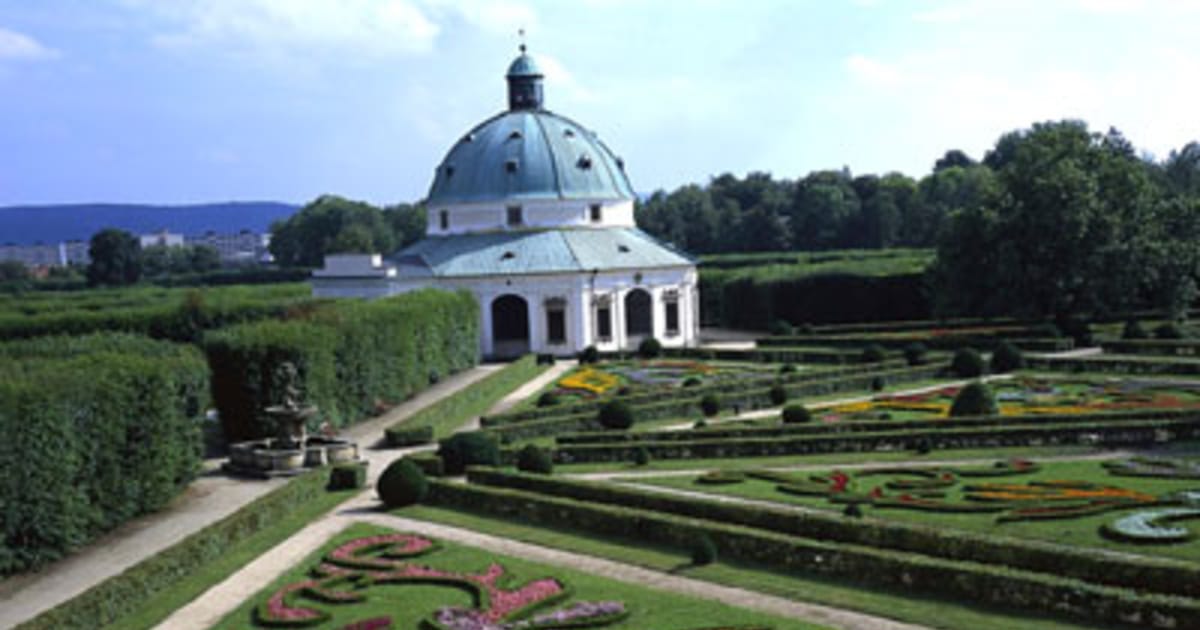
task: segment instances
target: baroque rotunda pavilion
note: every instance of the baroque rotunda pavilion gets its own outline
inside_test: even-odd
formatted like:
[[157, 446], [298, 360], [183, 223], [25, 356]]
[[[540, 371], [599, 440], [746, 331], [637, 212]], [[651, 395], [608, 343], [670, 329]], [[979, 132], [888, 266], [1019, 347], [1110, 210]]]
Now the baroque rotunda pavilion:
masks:
[[387, 257], [344, 255], [326, 257], [325, 267], [312, 275], [315, 296], [378, 298], [427, 287], [470, 290], [480, 303], [480, 349], [483, 356], [502, 358], [528, 353], [571, 355], [592, 344], [602, 351], [636, 348], [643, 338], [653, 336], [668, 347], [693, 345], [698, 340], [699, 302], [695, 261], [637, 229], [634, 218], [635, 193], [626, 174], [626, 165], [590, 130], [543, 107], [543, 72], [524, 47], [507, 70], [508, 109], [482, 122], [456, 140], [438, 167], [425, 203], [428, 218], [426, 238]]

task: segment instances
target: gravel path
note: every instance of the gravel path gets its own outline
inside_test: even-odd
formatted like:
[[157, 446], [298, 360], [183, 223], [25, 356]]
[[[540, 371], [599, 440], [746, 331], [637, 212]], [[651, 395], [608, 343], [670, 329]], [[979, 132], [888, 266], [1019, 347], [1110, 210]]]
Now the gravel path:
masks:
[[[227, 516], [243, 506], [282, 484], [284, 480], [256, 481], [233, 479], [216, 472], [210, 472], [193, 482], [183, 495], [162, 511], [133, 520], [94, 541], [82, 549], [36, 573], [17, 576], [0, 581], [0, 628], [12, 627], [68, 600], [173, 545], [189, 535]], [[450, 395], [502, 367], [484, 364], [449, 377], [379, 417], [344, 431], [347, 435], [365, 447], [381, 436], [384, 428], [424, 407]], [[400, 455], [402, 451], [377, 451], [370, 448], [360, 448], [364, 458], [371, 462], [369, 471], [377, 475], [383, 464]]]

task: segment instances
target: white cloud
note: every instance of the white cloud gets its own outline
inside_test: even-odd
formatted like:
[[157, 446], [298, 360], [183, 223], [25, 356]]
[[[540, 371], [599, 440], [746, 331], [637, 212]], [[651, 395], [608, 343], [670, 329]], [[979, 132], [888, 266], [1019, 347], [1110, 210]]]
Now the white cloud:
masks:
[[342, 0], [336, 3], [320, 0], [194, 0], [188, 2], [146, 2], [142, 0], [129, 0], [128, 4], [155, 14], [169, 23], [169, 29], [152, 38], [155, 43], [165, 47], [220, 46], [233, 52], [300, 53], [344, 53], [384, 56], [427, 52], [440, 29], [417, 4], [406, 0]]
[[9, 60], [39, 60], [56, 58], [60, 55], [58, 51], [45, 46], [30, 36], [0, 27], [0, 61]]
[[538, 24], [537, 15], [531, 7], [523, 2], [512, 0], [423, 0], [424, 4], [438, 12], [457, 15], [476, 28], [490, 34], [508, 35], [515, 38], [519, 29], [534, 30]]

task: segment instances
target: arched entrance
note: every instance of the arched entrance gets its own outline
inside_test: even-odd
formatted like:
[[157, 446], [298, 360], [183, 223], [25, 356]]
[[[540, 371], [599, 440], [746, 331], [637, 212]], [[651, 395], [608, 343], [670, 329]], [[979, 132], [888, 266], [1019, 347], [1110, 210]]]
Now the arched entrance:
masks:
[[506, 294], [495, 299], [491, 305], [493, 356], [504, 358], [516, 357], [528, 353], [530, 349], [529, 314], [527, 301], [518, 295]]
[[651, 295], [643, 289], [634, 289], [627, 293], [624, 299], [624, 303], [626, 318], [626, 336], [631, 339], [638, 337], [652, 335], [653, 330], [652, 307]]

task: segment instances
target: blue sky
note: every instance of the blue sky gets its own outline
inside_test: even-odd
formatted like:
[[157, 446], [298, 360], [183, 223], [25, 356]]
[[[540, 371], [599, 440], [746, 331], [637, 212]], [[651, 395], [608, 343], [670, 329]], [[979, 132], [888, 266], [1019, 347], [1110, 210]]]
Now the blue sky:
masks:
[[854, 173], [897, 171], [920, 177], [946, 149], [959, 148], [978, 158], [1003, 132], [1047, 119], [1082, 118], [1098, 129], [1117, 126], [1142, 150], [1161, 156], [1200, 136], [1200, 1], [1147, 0], [781, 0], [584, 0], [576, 1], [472, 0], [0, 0], [0, 204], [106, 201], [180, 203], [242, 199], [302, 202], [327, 192], [386, 204], [423, 197], [437, 162], [457, 136], [504, 107], [504, 70], [516, 51], [518, 27], [527, 29], [529, 46], [547, 69], [546, 106], [592, 127], [626, 162], [636, 189], [647, 192], [705, 180], [722, 172], [766, 171], [792, 179], [814, 169], [849, 167]]

